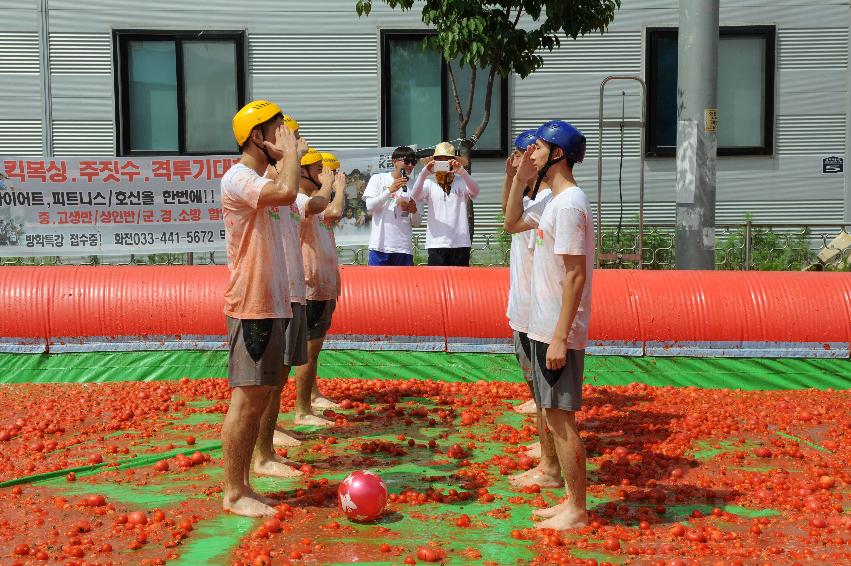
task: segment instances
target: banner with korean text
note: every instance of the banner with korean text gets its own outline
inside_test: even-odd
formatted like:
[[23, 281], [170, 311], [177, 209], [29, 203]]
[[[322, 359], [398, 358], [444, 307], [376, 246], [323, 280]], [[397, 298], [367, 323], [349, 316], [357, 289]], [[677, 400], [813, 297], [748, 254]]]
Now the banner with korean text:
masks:
[[[111, 255], [224, 251], [225, 235], [220, 198], [220, 178], [239, 158], [235, 156], [204, 156], [200, 157], [63, 158], [0, 158], [0, 257]], [[336, 153], [348, 178], [346, 213], [335, 231], [339, 232], [338, 245], [367, 245], [369, 240], [369, 224], [362, 201], [363, 188], [371, 173], [388, 170], [392, 148], [372, 148], [360, 150], [342, 150]]]

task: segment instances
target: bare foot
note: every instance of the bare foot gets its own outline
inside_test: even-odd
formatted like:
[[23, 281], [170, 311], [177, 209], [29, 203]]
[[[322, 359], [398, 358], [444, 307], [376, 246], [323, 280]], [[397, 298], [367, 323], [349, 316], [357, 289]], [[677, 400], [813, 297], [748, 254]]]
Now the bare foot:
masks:
[[537, 411], [537, 407], [533, 398], [524, 403], [514, 406], [514, 411], [520, 414], [535, 414]]
[[567, 500], [554, 506], [547, 508], [534, 510], [531, 514], [544, 518], [551, 518], [557, 515], [569, 507]]
[[257, 492], [250, 487], [247, 487], [249, 497], [256, 499], [265, 505], [274, 506], [279, 505], [280, 501], [276, 499], [262, 495]]
[[275, 460], [270, 460], [265, 462], [255, 461], [253, 468], [254, 473], [258, 475], [270, 476], [284, 478], [295, 478], [304, 474], [300, 471], [282, 462]]
[[251, 517], [256, 517], [271, 516], [275, 514], [274, 508], [254, 498], [245, 494], [237, 497], [225, 497], [223, 500], [223, 509], [234, 514]]
[[333, 422], [324, 418], [320, 417], [316, 415], [308, 414], [303, 415], [296, 415], [294, 419], [294, 424], [297, 425], [322, 426], [330, 426], [334, 424]]
[[587, 514], [585, 510], [580, 510], [572, 507], [563, 510], [562, 512], [549, 519], [539, 522], [534, 527], [538, 529], [552, 529], [560, 531], [565, 530], [585, 527], [588, 523]]
[[541, 458], [541, 447], [540, 442], [536, 442], [526, 447], [525, 455], [531, 458]]
[[319, 394], [311, 400], [311, 404], [313, 408], [322, 409], [336, 409], [341, 408], [339, 404]]
[[548, 473], [536, 467], [513, 476], [508, 479], [513, 487], [527, 487], [532, 485], [536, 485], [547, 488], [552, 487], [559, 487], [563, 485], [563, 479], [559, 473]]
[[280, 447], [296, 447], [302, 445], [301, 441], [280, 430], [275, 430], [273, 434], [273, 446]]

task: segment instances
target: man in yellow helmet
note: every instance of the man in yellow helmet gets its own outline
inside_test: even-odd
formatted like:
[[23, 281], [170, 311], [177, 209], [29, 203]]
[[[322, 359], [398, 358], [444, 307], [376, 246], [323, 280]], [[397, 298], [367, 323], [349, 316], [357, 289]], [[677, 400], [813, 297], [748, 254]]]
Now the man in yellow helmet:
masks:
[[[301, 229], [302, 215], [295, 201], [284, 210], [281, 218], [284, 228], [284, 244], [292, 303], [293, 317], [285, 333], [284, 358], [284, 376], [282, 385], [271, 396], [269, 406], [263, 415], [254, 458], [254, 472], [260, 475], [280, 477], [292, 477], [294, 470], [274, 450], [275, 446], [295, 447], [302, 443], [276, 426], [280, 410], [280, 398], [291, 367], [302, 366], [308, 362], [307, 337], [307, 290], [301, 240]], [[334, 176], [323, 168], [316, 175], [321, 187], [312, 197], [311, 207], [319, 209], [327, 206]], [[284, 122], [298, 136], [298, 122], [285, 115]], [[316, 151], [310, 148], [302, 159], [303, 163], [315, 160]], [[277, 171], [271, 167], [267, 170], [267, 177], [276, 179]]]
[[[307, 360], [306, 288], [301, 247], [300, 229], [301, 217], [297, 206], [294, 202], [281, 209], [280, 221], [283, 227], [285, 257], [293, 315], [284, 334], [284, 365], [282, 371], [282, 383], [270, 396], [269, 404], [262, 417], [253, 460], [253, 470], [255, 474], [276, 477], [291, 477], [299, 473], [289, 465], [287, 460], [279, 456], [275, 451], [275, 446], [294, 447], [300, 445], [301, 441], [288, 434], [283, 430], [276, 428], [277, 420], [280, 412], [281, 394], [288, 378], [291, 368], [305, 364]], [[298, 121], [284, 114], [284, 123], [296, 136], [300, 138]], [[278, 175], [276, 168], [269, 165], [265, 177], [275, 180]]]
[[[282, 381], [285, 334], [292, 312], [280, 208], [293, 203], [298, 192], [299, 160], [306, 150], [306, 141], [297, 140], [284, 121], [282, 111], [275, 103], [260, 100], [249, 103], [233, 117], [233, 131], [242, 155], [240, 162], [227, 171], [221, 182], [221, 197], [230, 277], [224, 293], [229, 346], [228, 381], [232, 389], [231, 402], [222, 429], [222, 437], [225, 472], [223, 508], [238, 515], [261, 516], [273, 514], [272, 502], [256, 493], [248, 483], [248, 468], [259, 430], [261, 417], [269, 404], [270, 397]], [[269, 165], [276, 167], [277, 177], [273, 180], [264, 177]]]
[[[295, 201], [302, 217], [301, 230], [302, 252], [307, 290], [308, 362], [296, 369], [296, 392], [295, 425], [330, 425], [330, 421], [314, 414], [313, 407], [322, 408], [333, 406], [333, 402], [321, 396], [315, 387], [318, 359], [341, 289], [337, 252], [332, 227], [344, 214], [346, 176], [338, 171], [335, 176], [330, 167], [335, 159], [324, 165], [322, 154], [311, 149], [301, 160], [300, 192]], [[335, 192], [333, 200], [329, 203], [332, 188]]]

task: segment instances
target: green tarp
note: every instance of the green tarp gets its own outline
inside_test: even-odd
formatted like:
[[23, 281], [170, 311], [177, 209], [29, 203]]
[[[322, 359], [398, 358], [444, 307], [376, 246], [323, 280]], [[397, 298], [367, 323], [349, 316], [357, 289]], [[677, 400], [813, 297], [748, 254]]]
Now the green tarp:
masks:
[[[698, 358], [587, 356], [585, 368], [588, 383], [595, 385], [623, 385], [636, 382], [657, 386], [692, 386], [704, 388], [731, 388], [751, 390], [826, 389], [848, 389], [851, 384], [851, 360], [840, 359]], [[0, 354], [0, 383], [47, 382], [89, 382], [170, 380], [182, 378], [226, 378], [226, 351], [148, 351], [143, 352], [108, 352], [64, 354]], [[330, 350], [321, 353], [319, 375], [324, 378], [409, 379], [470, 382], [479, 380], [517, 382], [522, 381], [517, 365], [512, 355], [428, 352], [405, 352]]]

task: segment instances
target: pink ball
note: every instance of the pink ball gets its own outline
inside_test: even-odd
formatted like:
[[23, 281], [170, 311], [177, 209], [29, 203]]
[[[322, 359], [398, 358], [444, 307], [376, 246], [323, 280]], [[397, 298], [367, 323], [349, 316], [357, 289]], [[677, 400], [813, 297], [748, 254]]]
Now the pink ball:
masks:
[[338, 497], [341, 508], [352, 521], [371, 521], [381, 516], [387, 501], [387, 487], [379, 476], [367, 470], [361, 470], [352, 473], [341, 482], [338, 491]]

